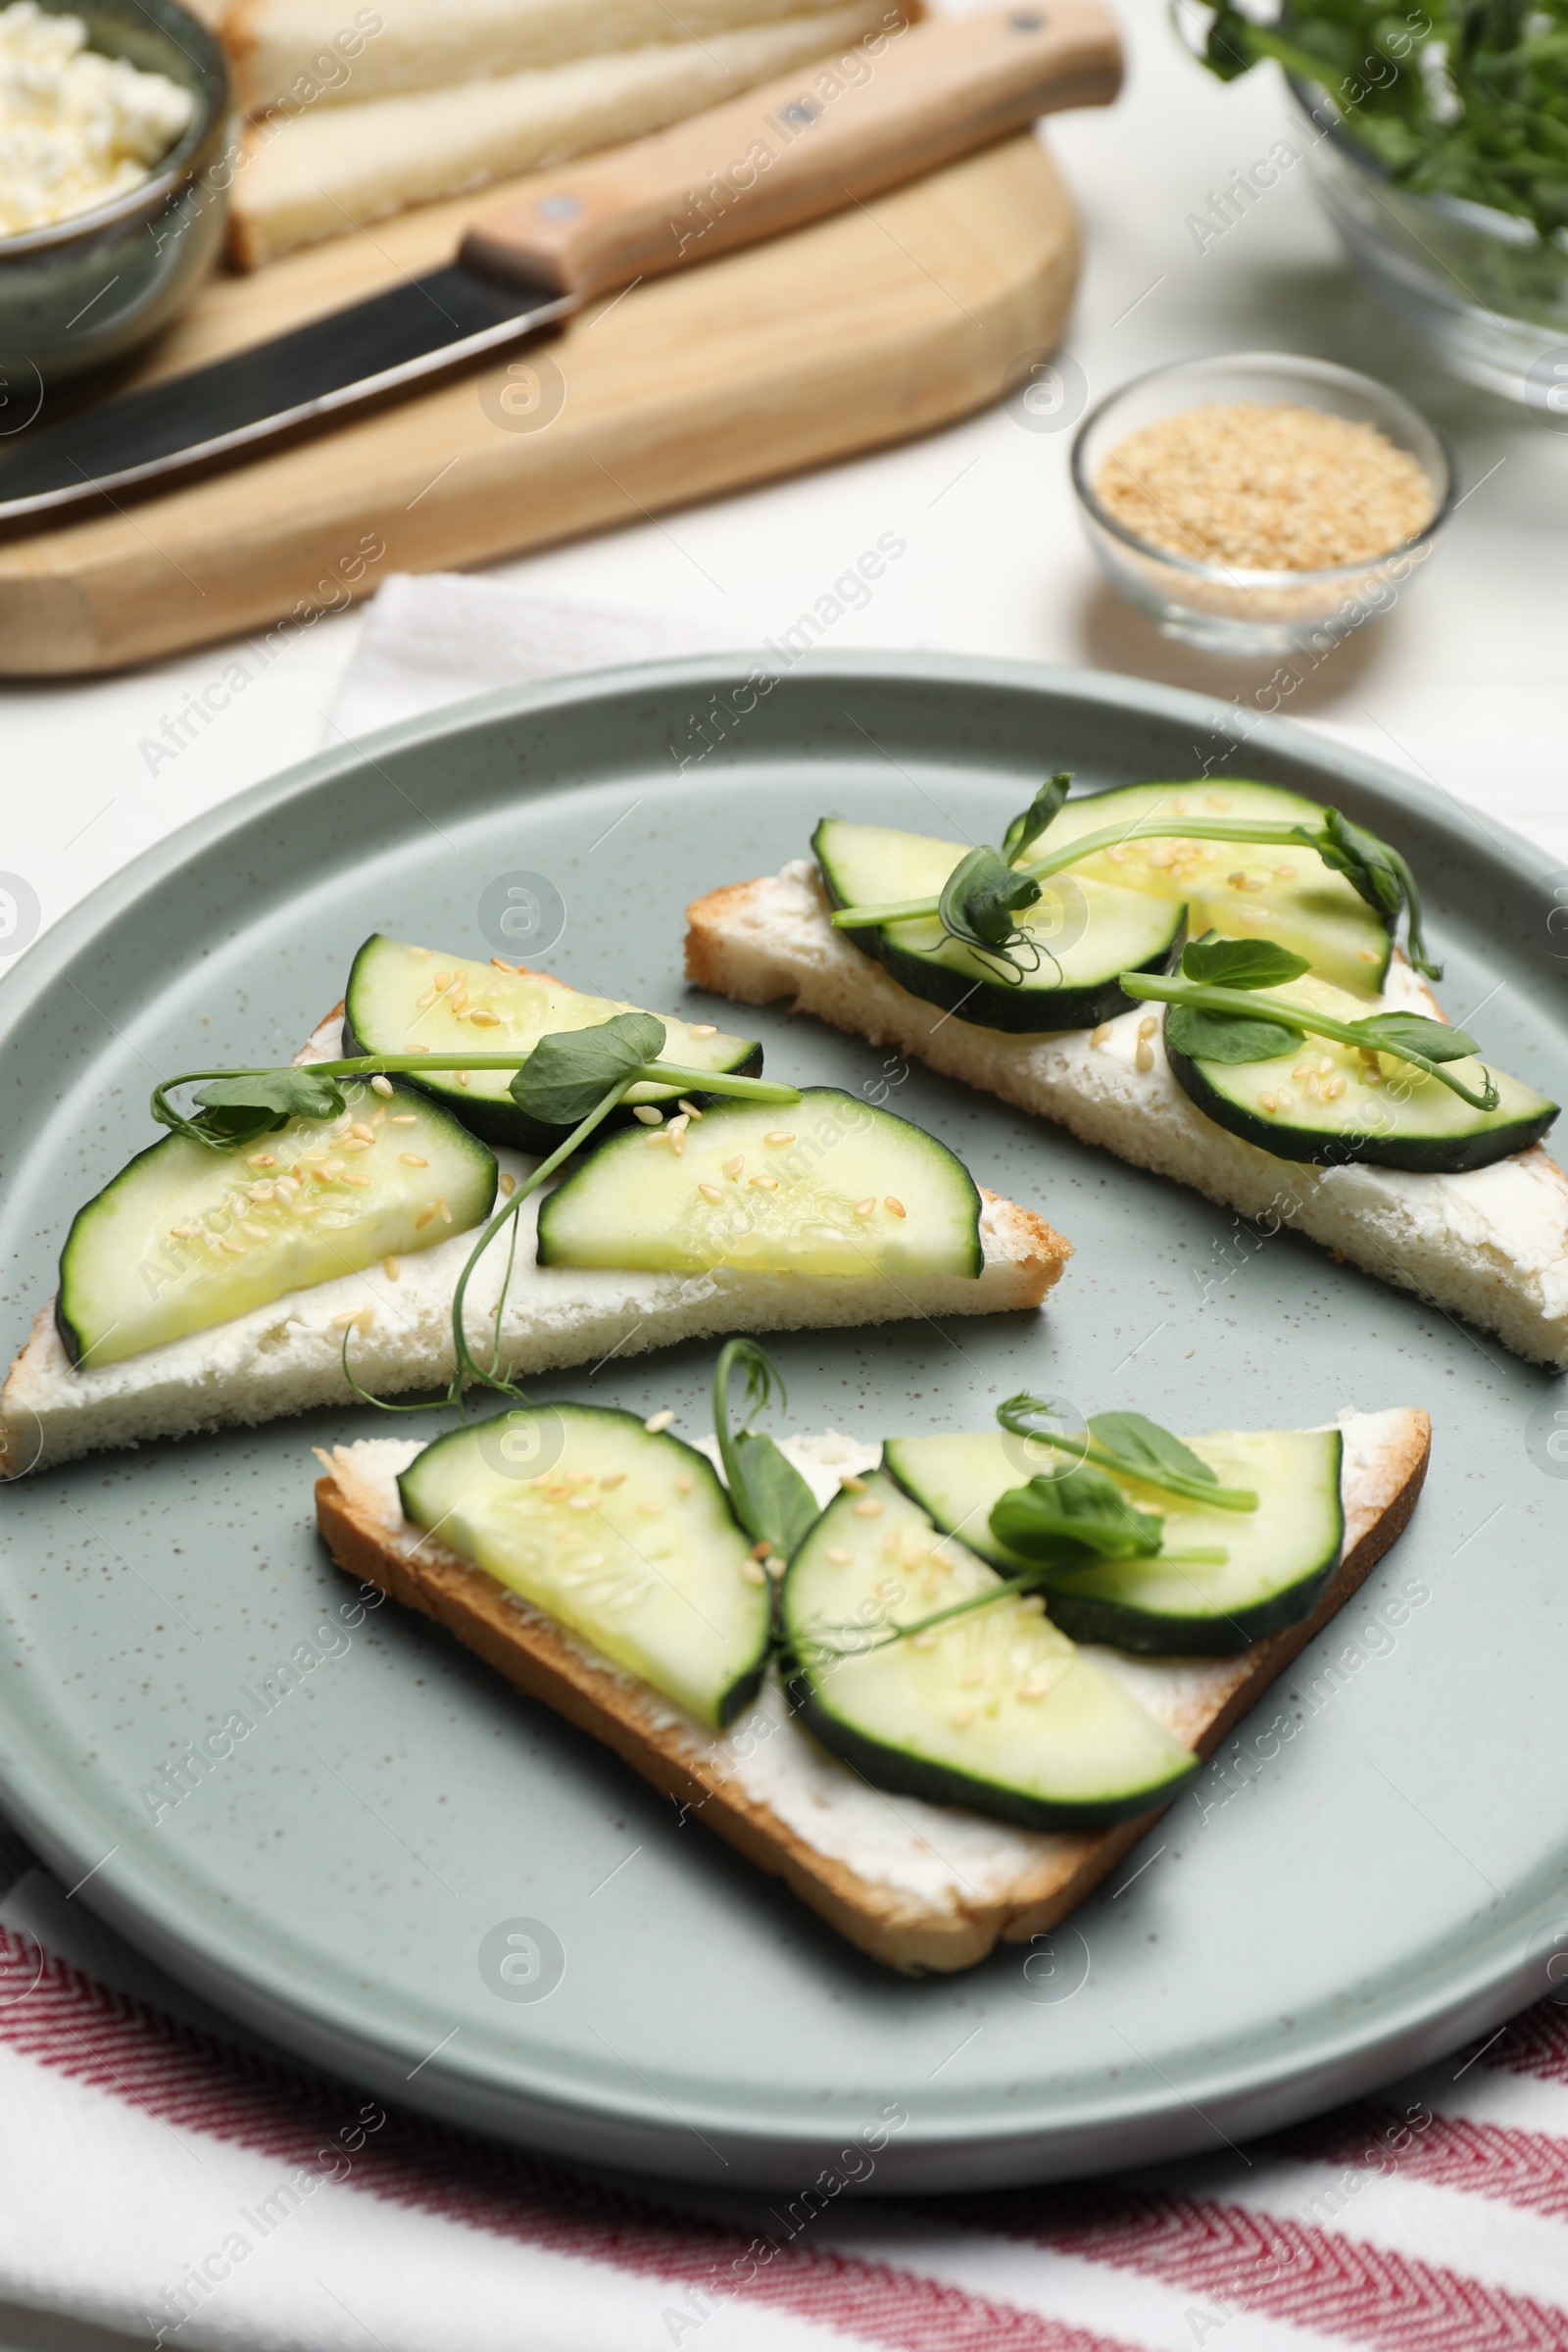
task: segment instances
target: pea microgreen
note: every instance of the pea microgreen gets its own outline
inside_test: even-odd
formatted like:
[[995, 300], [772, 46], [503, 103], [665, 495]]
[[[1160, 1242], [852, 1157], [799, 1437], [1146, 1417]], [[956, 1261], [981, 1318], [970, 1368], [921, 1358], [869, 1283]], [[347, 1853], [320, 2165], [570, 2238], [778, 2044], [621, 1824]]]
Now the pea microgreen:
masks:
[[775, 1390], [782, 1407], [788, 1403], [783, 1378], [767, 1352], [753, 1340], [741, 1337], [727, 1342], [716, 1360], [713, 1388], [714, 1429], [734, 1515], [756, 1542], [768, 1544], [772, 1560], [786, 1563], [819, 1514], [810, 1487], [770, 1437], [747, 1427], [731, 1431], [729, 1394], [733, 1376], [739, 1371], [744, 1380], [743, 1409], [752, 1414], [765, 1409]]

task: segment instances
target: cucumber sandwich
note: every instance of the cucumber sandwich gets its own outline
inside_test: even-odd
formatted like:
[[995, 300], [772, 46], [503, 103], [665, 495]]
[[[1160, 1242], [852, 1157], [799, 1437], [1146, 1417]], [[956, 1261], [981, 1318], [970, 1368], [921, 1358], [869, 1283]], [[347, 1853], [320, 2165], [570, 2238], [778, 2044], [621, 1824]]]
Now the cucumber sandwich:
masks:
[[[906, 1317], [1036, 1307], [1064, 1268], [1068, 1246], [1034, 1213], [979, 1189], [952, 1151], [907, 1121], [833, 1088], [799, 1089], [760, 1078], [757, 1044], [574, 991], [551, 977], [375, 937], [355, 957], [348, 1005], [327, 1017], [289, 1069], [187, 1073], [155, 1091], [154, 1114], [170, 1131], [112, 1178], [69, 1224], [56, 1301], [42, 1310], [0, 1394], [0, 1474], [15, 1476], [103, 1447], [418, 1389], [508, 1388], [514, 1377], [732, 1331], [860, 1325]], [[196, 1085], [198, 1109], [180, 1109], [177, 1092]]]
[[658, 1413], [645, 1422], [613, 1408], [519, 1401], [427, 1446], [380, 1438], [321, 1452], [318, 1522], [338, 1565], [439, 1622], [522, 1690], [607, 1741], [647, 1780], [794, 1891], [860, 1949], [898, 1968], [957, 1969], [1054, 1926], [1108, 1871], [1245, 1711], [1348, 1596], [1405, 1525], [1425, 1475], [1430, 1426], [1417, 1410], [1346, 1415], [1330, 1430], [1222, 1433], [1183, 1442], [1135, 1413], [1108, 1412], [1062, 1432], [1031, 1396], [1002, 1407], [1000, 1430], [861, 1443], [835, 1437], [783, 1440], [730, 1427], [727, 1390], [740, 1369], [753, 1413], [768, 1400], [773, 1368], [753, 1342], [726, 1346], [715, 1381], [715, 1439], [694, 1448]]
[[1542, 1147], [1558, 1106], [1446, 1022], [1433, 992], [1416, 881], [1398, 851], [1329, 808], [1275, 786], [1236, 781], [1140, 784], [1074, 798], [1056, 775], [992, 849], [825, 818], [813, 834], [814, 859], [712, 893], [690, 907], [685, 969], [695, 984], [747, 1004], [778, 999], [1053, 1120], [1246, 1216], [1289, 1225], [1362, 1267], [1490, 1330], [1528, 1359], [1568, 1370], [1568, 1178]]

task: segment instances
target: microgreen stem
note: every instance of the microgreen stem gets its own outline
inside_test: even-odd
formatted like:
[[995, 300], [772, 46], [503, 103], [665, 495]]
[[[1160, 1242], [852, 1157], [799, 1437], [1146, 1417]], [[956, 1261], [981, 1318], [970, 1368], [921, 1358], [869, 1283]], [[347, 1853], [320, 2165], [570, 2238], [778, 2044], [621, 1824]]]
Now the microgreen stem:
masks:
[[1489, 1073], [1484, 1093], [1475, 1092], [1443, 1066], [1410, 1048], [1396, 1047], [1381, 1039], [1367, 1037], [1362, 1024], [1343, 1022], [1305, 1006], [1273, 997], [1153, 974], [1126, 972], [1118, 980], [1125, 993], [1136, 1000], [1186, 1005], [1198, 1009], [1279, 1023], [1302, 1036], [1319, 1036], [1362, 1052], [1375, 1052], [1411, 1064], [1448, 1089], [1473, 1107], [1485, 1112], [1496, 1109], [1500, 1097]]
[[[300, 1064], [313, 1075], [327, 1078], [520, 1068], [529, 1056], [515, 1052], [499, 1054], [475, 1053], [463, 1054], [380, 1054]], [[800, 1101], [800, 1090], [776, 1082], [714, 1070], [703, 1070], [657, 1060], [639, 1065], [627, 1085], [652, 1084], [759, 1102], [791, 1104]], [[168, 1101], [169, 1096], [179, 1088], [209, 1080], [231, 1077], [268, 1077], [278, 1065], [229, 1067], [193, 1070], [158, 1083], [151, 1098], [152, 1116], [161, 1123], [182, 1133], [189, 1125]]]
[[1228, 1488], [1194, 1479], [1176, 1471], [1145, 1469], [1090, 1442], [1086, 1446], [1076, 1440], [1030, 1432], [1030, 1440], [1071, 1455], [1075, 1462], [1087, 1462], [1120, 1478], [1186, 1499], [1236, 1512], [1249, 1513], [1257, 1510], [1260, 1498], [1254, 1491]]

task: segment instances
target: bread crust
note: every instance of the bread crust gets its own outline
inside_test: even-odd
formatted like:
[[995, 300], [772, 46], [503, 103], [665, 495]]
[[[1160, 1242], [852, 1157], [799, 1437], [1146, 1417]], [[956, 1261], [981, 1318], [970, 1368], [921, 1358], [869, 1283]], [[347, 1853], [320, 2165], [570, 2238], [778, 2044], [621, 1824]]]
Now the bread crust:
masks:
[[[782, 1880], [805, 1904], [859, 1950], [899, 1972], [953, 1972], [979, 1963], [999, 1941], [1023, 1942], [1054, 1928], [1081, 1902], [1159, 1817], [1157, 1811], [1104, 1831], [1052, 1839], [1039, 1869], [1020, 1878], [1002, 1899], [936, 1906], [864, 1879], [845, 1862], [814, 1847], [698, 1745], [670, 1728], [669, 1710], [647, 1688], [604, 1665], [539, 1612], [518, 1609], [497, 1580], [436, 1547], [412, 1558], [348, 1498], [335, 1478], [327, 1476], [315, 1487], [318, 1529], [339, 1568], [440, 1623], [528, 1697], [539, 1700], [605, 1743], [687, 1816], [698, 1819], [760, 1869]], [[1180, 1733], [1205, 1756], [1353, 1593], [1406, 1526], [1422, 1488], [1430, 1452], [1430, 1420], [1424, 1411], [1405, 1413], [1378, 1464], [1376, 1507], [1355, 1534], [1311, 1618], [1216, 1666], [1201, 1715]]]

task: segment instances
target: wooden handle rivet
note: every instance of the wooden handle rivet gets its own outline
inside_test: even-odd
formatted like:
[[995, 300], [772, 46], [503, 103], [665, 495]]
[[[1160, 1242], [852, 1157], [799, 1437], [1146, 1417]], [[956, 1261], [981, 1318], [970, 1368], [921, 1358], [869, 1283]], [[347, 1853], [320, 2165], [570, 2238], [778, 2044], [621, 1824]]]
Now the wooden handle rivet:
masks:
[[534, 208], [538, 215], [551, 219], [563, 219], [574, 217], [582, 211], [581, 200], [567, 193], [556, 193], [538, 200]]

